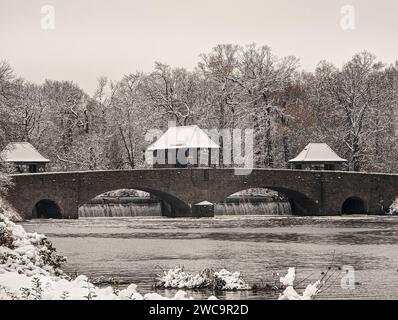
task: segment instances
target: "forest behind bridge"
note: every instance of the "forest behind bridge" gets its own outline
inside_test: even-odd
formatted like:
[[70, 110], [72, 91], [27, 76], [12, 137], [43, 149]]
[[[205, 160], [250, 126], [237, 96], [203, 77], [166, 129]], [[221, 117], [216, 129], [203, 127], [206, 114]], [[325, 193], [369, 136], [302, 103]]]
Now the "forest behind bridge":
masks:
[[398, 62], [392, 65], [381, 62], [371, 53], [365, 51], [352, 56], [342, 67], [321, 60], [314, 71], [301, 70], [299, 59], [293, 56], [281, 57], [274, 55], [270, 47], [253, 45], [248, 46], [230, 45], [217, 45], [213, 50], [198, 57], [197, 67], [192, 71], [156, 61], [152, 72], [127, 71], [121, 79], [111, 79], [98, 75], [98, 86], [94, 93], [84, 92], [77, 83], [60, 79], [47, 80], [43, 83], [32, 83], [16, 73], [7, 61], [0, 62], [0, 148], [13, 141], [29, 141], [44, 155], [51, 160], [50, 170], [75, 170], [140, 168], [146, 166], [143, 150], [149, 144], [144, 138], [147, 131], [154, 128], [166, 130], [169, 121], [175, 121], [177, 125], [196, 124], [203, 128], [254, 128], [254, 160], [257, 167], [286, 167], [287, 161], [298, 153], [308, 142], [326, 142], [342, 157], [348, 159], [350, 169], [357, 171], [398, 172], [397, 114], [398, 72]]

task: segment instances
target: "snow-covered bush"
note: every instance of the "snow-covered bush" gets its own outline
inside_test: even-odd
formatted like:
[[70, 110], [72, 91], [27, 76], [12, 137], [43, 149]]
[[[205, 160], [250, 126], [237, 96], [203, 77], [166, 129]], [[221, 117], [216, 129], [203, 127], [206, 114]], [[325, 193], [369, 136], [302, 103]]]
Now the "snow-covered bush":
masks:
[[398, 198], [396, 198], [389, 208], [389, 210], [387, 212], [388, 215], [398, 215]]
[[3, 195], [7, 193], [8, 189], [12, 184], [11, 178], [6, 174], [0, 171], [0, 195]]
[[6, 194], [9, 188], [13, 185], [12, 181], [10, 177], [7, 173], [9, 173], [11, 170], [10, 166], [1, 161], [1, 158], [0, 161], [0, 196]]
[[236, 290], [249, 290], [250, 286], [242, 279], [239, 272], [232, 273], [225, 269], [220, 270], [218, 273], [210, 269], [206, 269], [196, 274], [185, 272], [182, 267], [177, 267], [163, 272], [163, 275], [157, 275], [156, 279], [156, 287], [173, 288], [198, 289], [207, 288], [215, 290], [227, 290], [231, 291]]
[[66, 261], [65, 257], [58, 255], [52, 244], [44, 235], [40, 235], [36, 233], [27, 233], [22, 226], [17, 225], [0, 213], [0, 273], [9, 272], [17, 272], [28, 276], [32, 276], [40, 274], [48, 276], [63, 276], [62, 265]]
[[0, 215], [4, 216], [14, 222], [20, 221], [24, 220], [21, 217], [12, 205], [8, 203], [5, 199], [0, 196]]

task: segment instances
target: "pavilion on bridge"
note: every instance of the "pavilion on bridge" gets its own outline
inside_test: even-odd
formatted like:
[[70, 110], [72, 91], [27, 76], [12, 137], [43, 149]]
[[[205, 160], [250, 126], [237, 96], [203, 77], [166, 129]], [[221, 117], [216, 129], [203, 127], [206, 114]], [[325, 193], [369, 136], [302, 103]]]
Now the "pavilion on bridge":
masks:
[[46, 164], [51, 161], [42, 156], [37, 150], [34, 146], [27, 142], [14, 142], [8, 144], [0, 154], [0, 158], [3, 162], [13, 164], [15, 169], [18, 173], [30, 173], [45, 172], [46, 168]]
[[196, 125], [186, 126], [169, 127], [167, 131], [156, 141], [149, 146], [146, 151], [151, 153], [153, 157], [153, 167], [158, 168], [177, 168], [211, 166], [212, 164], [212, 157], [216, 152], [218, 153], [220, 146], [216, 143], [201, 129]]
[[347, 163], [347, 160], [340, 157], [336, 154], [328, 144], [324, 143], [310, 143], [293, 159], [289, 160], [289, 163], [293, 169], [320, 170], [337, 170], [342, 169], [343, 164]]

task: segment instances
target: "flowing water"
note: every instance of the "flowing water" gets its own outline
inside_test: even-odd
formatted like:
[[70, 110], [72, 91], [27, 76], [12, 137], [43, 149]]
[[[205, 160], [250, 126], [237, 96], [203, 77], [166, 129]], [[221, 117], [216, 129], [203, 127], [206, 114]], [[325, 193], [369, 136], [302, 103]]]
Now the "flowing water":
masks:
[[[148, 217], [150, 216], [157, 217], [161, 216], [161, 207], [160, 202], [142, 203], [127, 202], [125, 203], [107, 203], [103, 204], [97, 203], [83, 205], [79, 209], [79, 217], [138, 217], [143, 216]], [[215, 215], [291, 215], [291, 207], [289, 202], [260, 202], [240, 201], [235, 203], [235, 202], [216, 204], [214, 209], [215, 211]]]
[[[159, 217], [137, 217], [81, 218], [77, 220], [33, 220], [22, 224], [27, 230], [46, 234], [53, 242], [60, 253], [69, 257], [65, 271], [88, 275], [91, 279], [100, 277], [106, 282], [114, 278], [126, 283], [136, 283], [141, 293], [151, 291], [154, 275], [160, 272], [160, 268], [167, 269], [180, 265], [184, 266], [186, 271], [197, 272], [205, 268], [221, 269], [226, 268], [232, 271], [241, 271], [245, 279], [250, 283], [273, 282], [275, 278], [272, 273], [286, 274], [288, 267], [297, 267], [297, 282], [304, 280], [301, 287], [318, 279], [321, 272], [326, 271], [329, 265], [351, 265], [355, 271], [355, 289], [342, 289], [340, 283], [342, 275], [338, 272], [330, 282], [330, 286], [320, 297], [329, 299], [342, 298], [353, 299], [368, 298], [372, 299], [389, 298], [398, 299], [398, 217], [362, 216], [327, 217], [259, 216], [218, 216], [214, 218], [184, 219], [171, 219]], [[249, 291], [245, 292], [215, 293], [218, 297], [229, 299], [275, 299], [278, 294], [274, 292], [270, 293]], [[214, 293], [210, 291], [191, 291], [194, 297], [206, 297]], [[158, 290], [162, 294], [171, 295], [173, 291]]]

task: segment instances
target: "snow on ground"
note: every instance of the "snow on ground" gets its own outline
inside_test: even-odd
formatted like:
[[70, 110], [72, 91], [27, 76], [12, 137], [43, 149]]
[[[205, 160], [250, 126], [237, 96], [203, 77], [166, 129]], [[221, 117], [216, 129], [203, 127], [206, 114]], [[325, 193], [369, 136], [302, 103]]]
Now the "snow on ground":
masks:
[[[39, 275], [33, 277], [15, 272], [5, 272], [0, 275], [0, 300], [5, 299], [50, 300], [144, 300], [189, 300], [193, 299], [184, 291], [180, 290], [171, 298], [167, 298], [155, 293], [140, 294], [137, 290], [137, 286], [133, 284], [129, 285], [126, 289], [120, 290], [113, 287], [98, 288], [88, 281], [87, 277], [82, 275], [73, 280], [64, 279], [59, 277], [55, 277]], [[215, 299], [212, 295], [209, 299]]]

